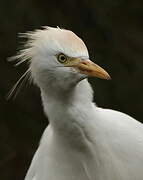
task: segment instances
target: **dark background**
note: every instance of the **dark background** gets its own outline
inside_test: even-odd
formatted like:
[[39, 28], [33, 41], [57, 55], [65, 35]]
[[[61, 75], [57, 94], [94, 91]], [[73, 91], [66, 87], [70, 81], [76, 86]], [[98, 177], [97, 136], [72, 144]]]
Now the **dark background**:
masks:
[[22, 180], [24, 177], [28, 168], [32, 157], [38, 145], [39, 140], [44, 129], [47, 125], [48, 121], [43, 114], [40, 98], [40, 94], [38, 88], [32, 85], [27, 87], [22, 87], [20, 92], [15, 100], [11, 99], [7, 102], [6, 97], [8, 92], [26, 69], [26, 65], [21, 65], [18, 67], [13, 67], [14, 63], [10, 63], [6, 61], [7, 57], [14, 55], [19, 47], [21, 39], [18, 38], [18, 33], [36, 29], [44, 25], [57, 26], [70, 29], [83, 38], [88, 47], [91, 59], [106, 69], [112, 77], [112, 81], [106, 81], [95, 79], [90, 80], [95, 91], [95, 100], [98, 105], [104, 107], [119, 110], [128, 114], [143, 122], [142, 116], [143, 98], [143, 0], [137, 0], [71, 0], [53, 1], [31, 0], [1, 0], [0, 3], [0, 180]]

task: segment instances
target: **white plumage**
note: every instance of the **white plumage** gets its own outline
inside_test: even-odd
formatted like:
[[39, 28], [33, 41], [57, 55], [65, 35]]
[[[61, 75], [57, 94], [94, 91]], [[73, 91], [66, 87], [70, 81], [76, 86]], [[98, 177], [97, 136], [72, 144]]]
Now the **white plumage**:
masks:
[[92, 89], [86, 78], [88, 76], [97, 76], [105, 79], [109, 79], [108, 73], [98, 66], [90, 61], [89, 60], [88, 50], [82, 40], [70, 31], [57, 28], [52, 28], [48, 27], [43, 30], [40, 30], [26, 34], [28, 41], [26, 45], [26, 49], [22, 50], [18, 56], [23, 61], [30, 59], [30, 70], [34, 81], [39, 87], [41, 91], [41, 95], [44, 111], [48, 118], [50, 123], [43, 135], [39, 146], [35, 154], [27, 174], [25, 180], [143, 180], [143, 125], [131, 117], [123, 113], [112, 110], [99, 108], [92, 102], [93, 96]]

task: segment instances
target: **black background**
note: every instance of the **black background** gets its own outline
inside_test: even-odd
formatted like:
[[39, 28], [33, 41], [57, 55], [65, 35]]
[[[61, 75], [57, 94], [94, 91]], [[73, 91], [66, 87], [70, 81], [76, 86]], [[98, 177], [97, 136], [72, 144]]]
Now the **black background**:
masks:
[[36, 29], [46, 25], [64, 28], [72, 30], [83, 39], [88, 47], [91, 59], [106, 69], [112, 77], [111, 81], [100, 80], [96, 79], [90, 79], [95, 92], [95, 100], [98, 105], [107, 108], [115, 109], [126, 113], [143, 122], [142, 116], [143, 98], [143, 9], [143, 1], [141, 0], [81, 0], [44, 1], [32, 0], [1, 0], [0, 3], [0, 179], [5, 180], [22, 180], [24, 177], [33, 155], [38, 145], [39, 140], [44, 129], [48, 123], [48, 119], [44, 116], [41, 105], [39, 89], [33, 85], [27, 86], [23, 86], [15, 100], [11, 99], [7, 102], [6, 97], [8, 92], [28, 67], [24, 64], [14, 68], [14, 63], [10, 63], [6, 61], [7, 57], [14, 55], [19, 48], [21, 39], [18, 38], [18, 33]]

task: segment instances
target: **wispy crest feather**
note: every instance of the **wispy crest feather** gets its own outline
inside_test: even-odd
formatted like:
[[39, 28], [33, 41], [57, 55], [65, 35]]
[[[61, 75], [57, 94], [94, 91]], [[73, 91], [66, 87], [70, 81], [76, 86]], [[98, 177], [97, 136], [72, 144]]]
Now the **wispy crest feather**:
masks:
[[[30, 32], [30, 31], [26, 33], [19, 33], [19, 37], [24, 38], [27, 40], [22, 47], [21, 50], [18, 51], [16, 55], [9, 58], [8, 57], [8, 61], [16, 61], [15, 67], [16, 66], [17, 66], [24, 62], [30, 63], [30, 61], [34, 55], [35, 54], [34, 51], [35, 53], [34, 47], [35, 47], [34, 45], [35, 41], [38, 37], [39, 32], [41, 35], [41, 30], [35, 30], [37, 31]], [[11, 90], [9, 92], [7, 98], [8, 99], [15, 94], [14, 97], [16, 97], [16, 96], [20, 90], [23, 85], [23, 84], [27, 79], [31, 84], [32, 80], [31, 75], [31, 71], [29, 67], [28, 69], [19, 79], [15, 84]]]
[[39, 40], [42, 36], [43, 32], [48, 30], [49, 29], [51, 28], [49, 27], [44, 26], [42, 30], [39, 29], [34, 31], [29, 31], [25, 33], [19, 33], [19, 37], [22, 38], [26, 39], [26, 41], [22, 47], [21, 50], [18, 51], [16, 55], [9, 58], [8, 57], [8, 61], [15, 61], [15, 60], [19, 62], [15, 64], [18, 65], [28, 60], [31, 60], [32, 58], [35, 54], [36, 43], [38, 39]]

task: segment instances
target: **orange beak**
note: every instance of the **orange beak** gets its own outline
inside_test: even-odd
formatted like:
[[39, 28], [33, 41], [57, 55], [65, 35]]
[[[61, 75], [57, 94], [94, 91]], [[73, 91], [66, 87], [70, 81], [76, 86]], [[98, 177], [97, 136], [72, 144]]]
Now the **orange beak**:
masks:
[[103, 79], [107, 79], [107, 80], [111, 79], [110, 75], [102, 68], [96, 64], [89, 60], [82, 60], [77, 63], [73, 63], [70, 65], [68, 66], [73, 67], [82, 74], [85, 74], [89, 76], [97, 77]]

